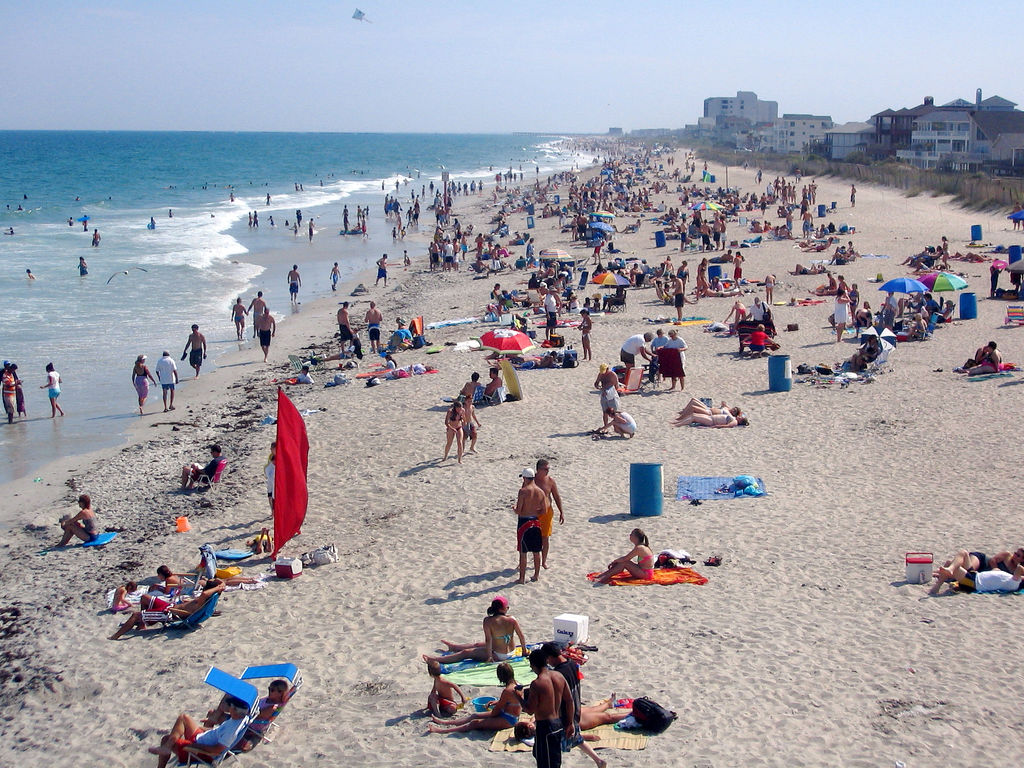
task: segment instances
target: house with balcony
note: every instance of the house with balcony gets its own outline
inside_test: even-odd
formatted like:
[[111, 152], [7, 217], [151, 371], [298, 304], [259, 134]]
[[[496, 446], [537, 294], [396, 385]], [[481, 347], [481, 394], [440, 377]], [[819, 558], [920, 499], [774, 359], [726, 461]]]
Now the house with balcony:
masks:
[[826, 137], [826, 132], [833, 127], [833, 122], [830, 116], [820, 116], [805, 114], [785, 114], [780, 118], [776, 120], [773, 127], [772, 150], [779, 153], [798, 153], [807, 151], [809, 146], [816, 144], [824, 144]]
[[920, 115], [915, 119], [912, 128], [909, 148], [897, 150], [896, 155], [898, 159], [921, 169], [935, 169], [940, 167], [949, 167], [958, 160], [962, 163], [968, 161], [968, 156], [971, 151], [971, 113], [962, 109], [951, 109], [944, 107]]
[[848, 122], [842, 125], [836, 126], [825, 132], [825, 144], [827, 148], [829, 157], [834, 160], [844, 160], [851, 154], [855, 152], [865, 153], [874, 136], [874, 126], [866, 122]]

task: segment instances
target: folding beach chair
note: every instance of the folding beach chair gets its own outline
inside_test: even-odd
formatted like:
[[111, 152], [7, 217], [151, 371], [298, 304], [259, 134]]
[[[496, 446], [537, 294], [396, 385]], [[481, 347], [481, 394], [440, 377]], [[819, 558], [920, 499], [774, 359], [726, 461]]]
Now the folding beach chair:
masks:
[[578, 289], [584, 289], [586, 285], [589, 274], [589, 270], [581, 270], [579, 279], [578, 284]]
[[[296, 665], [289, 663], [253, 666], [246, 667], [239, 679], [245, 681], [260, 679], [283, 679], [288, 681], [291, 687], [286, 700], [285, 705], [281, 705], [281, 709], [287, 704], [302, 685], [302, 677]], [[280, 713], [280, 708], [271, 717], [265, 728], [260, 726], [259, 722], [254, 722], [248, 730], [247, 735], [260, 737], [260, 742], [272, 743], [273, 739], [272, 734], [281, 727], [276, 723], [276, 719]]]
[[205, 621], [211, 617], [216, 609], [221, 593], [216, 593], [196, 612], [183, 617], [177, 615], [170, 611], [141, 611], [141, 618], [146, 623], [162, 623], [164, 629], [199, 629]]
[[626, 369], [622, 384], [618, 389], [619, 394], [630, 394], [639, 393], [643, 384], [643, 367], [634, 366]]
[[231, 758], [240, 763], [238, 755], [234, 750], [245, 735], [248, 730], [248, 726], [254, 721], [258, 714], [259, 693], [257, 688], [252, 684], [239, 679], [215, 667], [211, 667], [204, 679], [205, 683], [228, 695], [239, 699], [248, 705], [248, 712], [244, 719], [246, 726], [240, 730], [238, 739], [233, 745], [218, 756], [213, 758], [207, 758], [191, 752], [186, 748], [188, 755], [188, 761], [179, 765], [221, 765]]
[[1007, 305], [1004, 324], [1007, 325], [1024, 325], [1024, 305]]
[[219, 483], [227, 466], [227, 460], [222, 458], [214, 472], [213, 476], [209, 477], [201, 473], [195, 483], [196, 488], [205, 488], [210, 489], [215, 485]]

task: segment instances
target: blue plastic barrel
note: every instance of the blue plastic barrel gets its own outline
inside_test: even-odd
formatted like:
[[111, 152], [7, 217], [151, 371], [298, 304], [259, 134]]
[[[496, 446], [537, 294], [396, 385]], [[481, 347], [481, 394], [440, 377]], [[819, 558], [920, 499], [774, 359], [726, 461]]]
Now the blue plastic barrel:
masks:
[[1018, 245], [1012, 245], [1008, 247], [1008, 262], [1011, 264], [1022, 259], [1022, 246]]
[[525, 206], [525, 210], [526, 214], [531, 216], [535, 215], [535, 205], [531, 203]]
[[556, 205], [560, 204], [560, 194], [555, 194], [554, 197], [553, 201]]
[[791, 360], [790, 355], [777, 354], [768, 356], [769, 391], [778, 392], [790, 391], [792, 387], [792, 377]]
[[533, 229], [535, 226], [535, 220], [533, 215], [529, 215], [526, 219], [527, 227], [529, 229]]
[[961, 320], [973, 319], [977, 319], [977, 298], [975, 293], [971, 292], [963, 292], [960, 296], [960, 305], [959, 312]]
[[708, 265], [708, 280], [710, 281], [716, 278], [721, 278], [722, 274], [722, 269], [721, 265], [717, 264]]
[[666, 246], [666, 237], [664, 231], [660, 230], [654, 232], [655, 239], [655, 243], [656, 247], [660, 248]]
[[716, 179], [715, 175], [709, 175], [708, 179], [709, 183], [716, 183]]
[[972, 225], [970, 230], [971, 234], [971, 242], [978, 242], [982, 241], [983, 237], [981, 225]]
[[635, 517], [660, 516], [662, 512], [663, 496], [663, 478], [662, 463], [630, 463], [630, 514]]
[[817, 216], [820, 218], [824, 218], [826, 215], [826, 204], [818, 204], [817, 209]]

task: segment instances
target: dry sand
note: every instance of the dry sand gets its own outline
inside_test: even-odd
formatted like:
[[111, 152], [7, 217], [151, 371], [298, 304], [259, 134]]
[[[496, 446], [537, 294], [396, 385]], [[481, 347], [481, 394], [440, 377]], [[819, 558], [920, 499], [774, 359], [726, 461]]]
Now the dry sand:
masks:
[[[280, 329], [267, 367], [250, 348], [190, 389], [174, 414], [146, 417], [130, 447], [49, 467], [43, 483], [11, 483], [5, 496], [26, 515], [6, 541], [0, 586], [2, 765], [150, 765], [147, 753], [180, 710], [202, 714], [217, 698], [201, 681], [210, 664], [238, 674], [248, 664], [293, 661], [301, 667], [306, 684], [282, 717], [283, 735], [244, 759], [250, 765], [528, 766], [530, 754], [488, 753], [486, 735], [429, 736], [420, 710], [430, 686], [419, 655], [438, 649], [438, 638], [477, 641], [486, 606], [496, 594], [507, 594], [530, 642], [550, 639], [552, 616], [565, 612], [589, 614], [595, 651], [585, 669], [584, 696], [647, 695], [680, 713], [678, 721], [643, 752], [602, 752], [611, 765], [927, 766], [1024, 757], [1015, 693], [1017, 647], [1012, 637], [1024, 603], [1014, 596], [925, 597], [926, 587], [903, 584], [903, 553], [930, 550], [939, 558], [961, 547], [992, 552], [1024, 543], [1012, 509], [1018, 471], [1017, 377], [970, 383], [950, 370], [991, 337], [1010, 361], [1024, 362], [1017, 329], [1001, 328], [1005, 303], [987, 300], [987, 267], [958, 264], [979, 296], [979, 319], [940, 329], [930, 342], [899, 345], [891, 372], [845, 389], [795, 385], [790, 393], [768, 393], [766, 361], [734, 358], [735, 343], [687, 326], [687, 393], [743, 404], [753, 425], [729, 431], [673, 428], [668, 422], [683, 396], [653, 391], [623, 399], [640, 426], [636, 439], [594, 441], [585, 433], [601, 419], [593, 382], [599, 361], [613, 362], [626, 336], [651, 329], [641, 318], [672, 314], [648, 289], [630, 292], [627, 312], [595, 319], [595, 361], [573, 369], [522, 372], [525, 401], [482, 409], [478, 455], [442, 463], [444, 403], [476, 370], [487, 376], [482, 353], [402, 354], [400, 363], [431, 362], [441, 373], [369, 387], [289, 388], [298, 408], [323, 409], [308, 418], [310, 506], [302, 536], [285, 549], [292, 555], [335, 541], [343, 560], [256, 592], [226, 594], [221, 614], [196, 633], [154, 632], [107, 642], [119, 619], [104, 611], [104, 594], [123, 579], [149, 577], [162, 562], [182, 571], [195, 565], [199, 543], [238, 546], [268, 520], [262, 469], [274, 428], [258, 425], [272, 405], [286, 353], [330, 338], [337, 306], [334, 297], [309, 304]], [[859, 251], [891, 254], [840, 269], [876, 305], [871, 275], [906, 275], [898, 260], [945, 235], [962, 251], [972, 223], [983, 224], [989, 242], [1021, 243], [1001, 216], [966, 213], [944, 200], [862, 185], [852, 211], [845, 182], [819, 178], [818, 201], [841, 201], [834, 221], [856, 225]], [[393, 270], [393, 284], [353, 300], [355, 317], [375, 298], [388, 318], [423, 314], [427, 321], [481, 314], [491, 284], [526, 280], [522, 272], [474, 281], [469, 274], [427, 274], [420, 249], [412, 271]], [[514, 586], [514, 502], [520, 469], [548, 457], [566, 503], [566, 522], [552, 537], [550, 567], [536, 584]], [[654, 546], [724, 557], [721, 568], [696, 567], [711, 580], [704, 586], [593, 589], [583, 576], [626, 550], [628, 532], [639, 523]], [[779, 339], [795, 363], [834, 362], [853, 353], [854, 343], [834, 344], [826, 306], [776, 309], [776, 325], [800, 324]], [[54, 522], [79, 492], [91, 492], [105, 525], [125, 529], [106, 549], [35, 553], [57, 539]], [[673, 500], [676, 475], [763, 476], [768, 497], [707, 502], [697, 507]], [[808, 257], [785, 242], [745, 251], [745, 277], [780, 276], [777, 298], [804, 297], [821, 279], [785, 274]], [[223, 443], [232, 468], [219, 488], [201, 495], [176, 492], [178, 469], [214, 440]], [[628, 517], [628, 464], [640, 461], [665, 465], [664, 515], [645, 519]], [[655, 250], [650, 223], [637, 236], [616, 238], [617, 246], [656, 263], [672, 248]], [[461, 326], [427, 333], [434, 345], [479, 335], [481, 326]], [[458, 200], [460, 219], [480, 222], [489, 214], [485, 197]], [[538, 220], [538, 245], [570, 247], [551, 219]], [[722, 321], [733, 300], [706, 300], [686, 312]], [[753, 172], [732, 168], [730, 182], [753, 190]], [[193, 532], [174, 534], [174, 518], [187, 513]], [[247, 574], [267, 570], [265, 560], [245, 564]], [[578, 751], [565, 764], [590, 765]], [[733, 221], [728, 238], [744, 236]]]

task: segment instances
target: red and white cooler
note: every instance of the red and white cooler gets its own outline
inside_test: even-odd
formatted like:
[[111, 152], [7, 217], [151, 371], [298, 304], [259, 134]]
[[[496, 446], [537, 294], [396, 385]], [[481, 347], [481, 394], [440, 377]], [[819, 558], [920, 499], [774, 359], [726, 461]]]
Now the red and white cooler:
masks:
[[924, 584], [931, 580], [933, 571], [933, 557], [932, 553], [919, 552], [908, 552], [905, 557], [906, 579], [907, 583], [913, 583]]
[[277, 577], [283, 579], [293, 579], [302, 574], [302, 563], [300, 559], [296, 558], [291, 558], [279, 557], [274, 564]]

